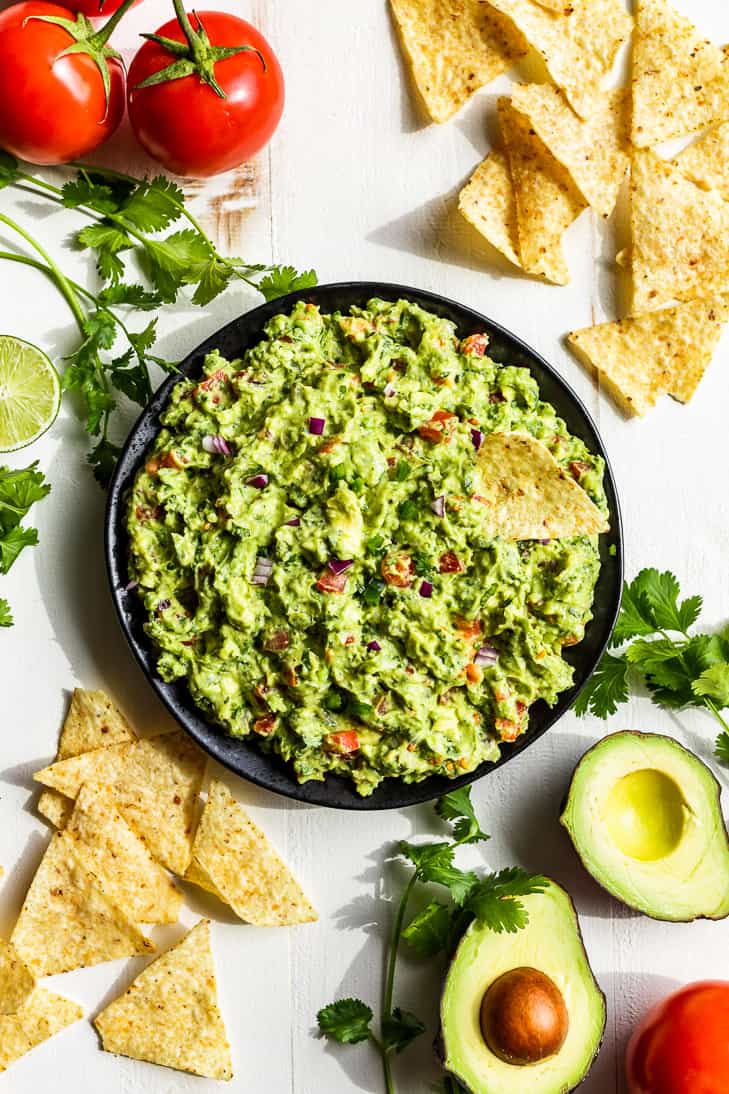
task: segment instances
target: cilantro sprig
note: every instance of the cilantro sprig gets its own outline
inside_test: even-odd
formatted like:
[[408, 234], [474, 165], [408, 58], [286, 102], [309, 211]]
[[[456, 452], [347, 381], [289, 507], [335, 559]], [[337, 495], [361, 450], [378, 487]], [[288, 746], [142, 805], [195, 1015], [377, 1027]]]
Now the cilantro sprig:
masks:
[[[23, 469], [12, 469], [8, 467], [0, 467], [0, 574], [7, 574], [25, 548], [38, 544], [38, 534], [36, 528], [24, 526], [22, 522], [33, 505], [47, 496], [51, 488], [45, 480], [42, 472], [37, 469], [37, 462]], [[13, 617], [8, 601], [0, 597], [0, 628], [13, 626]]]
[[623, 646], [622, 653], [606, 653], [574, 707], [580, 716], [589, 712], [604, 719], [616, 712], [617, 708], [628, 700], [631, 683], [642, 680], [656, 704], [666, 709], [705, 708], [717, 719], [722, 731], [716, 739], [716, 756], [729, 764], [729, 725], [720, 712], [729, 706], [729, 624], [717, 634], [689, 633], [701, 613], [703, 601], [699, 594], [681, 599], [679, 582], [672, 573], [649, 568], [641, 571], [631, 583], [624, 586], [621, 609], [611, 641], [612, 647]]
[[[130, 329], [129, 321], [138, 313], [151, 312], [176, 301], [183, 292], [191, 293], [191, 303], [204, 306], [237, 281], [256, 289], [268, 300], [317, 284], [314, 270], [300, 273], [290, 266], [251, 264], [238, 257], [223, 256], [185, 203], [183, 192], [175, 182], [163, 176], [141, 179], [105, 168], [78, 165], [75, 174], [60, 187], [24, 170], [14, 157], [0, 149], [0, 190], [11, 185], [85, 216], [90, 221], [75, 233], [74, 244], [93, 256], [101, 286], [95, 293], [67, 277], [52, 256], [23, 226], [0, 212], [0, 222], [34, 251], [0, 251], [0, 258], [34, 267], [50, 279], [66, 300], [79, 330], [79, 344], [68, 358], [62, 378], [63, 389], [77, 392], [87, 432], [95, 439], [88, 459], [102, 485], [108, 484], [120, 449], [110, 437], [111, 421], [122, 397], [144, 406], [153, 391], [152, 372], [154, 365], [170, 373], [177, 365], [152, 352], [156, 337], [156, 319], [146, 319], [142, 329]], [[137, 271], [141, 269], [145, 283], [140, 283]]]
[[[398, 854], [414, 867], [398, 903], [388, 950], [379, 1032], [375, 1032], [373, 1009], [361, 1000], [349, 998], [338, 1000], [322, 1008], [317, 1016], [320, 1031], [325, 1037], [342, 1044], [353, 1044], [369, 1040], [381, 1055], [386, 1094], [395, 1094], [390, 1056], [400, 1053], [425, 1031], [425, 1024], [414, 1014], [394, 1005], [394, 990], [397, 959], [403, 943], [418, 957], [427, 958], [451, 953], [465, 930], [474, 919], [498, 933], [517, 931], [528, 924], [528, 914], [521, 898], [544, 890], [548, 880], [515, 867], [480, 876], [474, 871], [461, 869], [455, 863], [455, 853], [460, 846], [486, 840], [490, 837], [481, 829], [470, 798], [470, 788], [460, 788], [440, 799], [435, 806], [437, 814], [452, 825], [452, 838], [447, 841], [418, 844], [403, 841], [398, 844]], [[425, 885], [440, 886], [445, 892], [440, 899], [433, 899], [408, 920], [410, 902], [417, 888]], [[458, 1091], [458, 1086], [446, 1086], [447, 1091]]]

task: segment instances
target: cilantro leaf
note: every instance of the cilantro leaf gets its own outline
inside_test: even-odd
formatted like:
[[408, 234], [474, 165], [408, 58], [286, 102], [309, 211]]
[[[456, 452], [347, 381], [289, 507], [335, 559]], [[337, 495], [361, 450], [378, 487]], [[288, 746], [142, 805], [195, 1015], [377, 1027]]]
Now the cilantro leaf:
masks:
[[628, 701], [628, 684], [627, 677], [629, 666], [628, 661], [623, 657], [606, 653], [578, 697], [574, 707], [576, 714], [581, 716], [589, 712], [600, 718], [605, 719], [616, 712], [618, 705]]
[[93, 469], [94, 475], [101, 486], [105, 488], [109, 485], [118, 459], [121, 452], [121, 448], [102, 438], [90, 452], [87, 458]]
[[719, 662], [704, 670], [698, 678], [693, 681], [692, 688], [695, 695], [709, 699], [721, 708], [729, 706], [729, 662]]
[[[0, 598], [0, 627], [7, 628], [13, 626], [13, 617], [8, 602], [4, 598]], [[0, 189], [2, 184], [0, 180]]]
[[124, 267], [122, 261], [116, 256], [120, 253], [133, 247], [132, 239], [121, 229], [110, 223], [99, 223], [86, 226], [79, 231], [76, 236], [77, 243], [83, 248], [93, 249], [96, 253], [96, 262], [98, 273], [103, 280], [118, 281], [124, 273]]
[[422, 911], [415, 915], [408, 925], [403, 929], [402, 938], [420, 957], [429, 957], [448, 948], [451, 938], [452, 918], [450, 909], [445, 905], [436, 901], [431, 901]]
[[456, 867], [453, 861], [454, 845], [447, 843], [436, 843], [416, 845], [401, 841], [399, 845], [399, 852], [415, 864], [418, 880], [442, 885], [449, 889], [452, 898], [456, 904], [462, 904], [477, 879], [473, 871], [463, 871]]
[[[0, 190], [12, 184], [17, 180], [19, 171], [19, 164], [17, 159], [5, 150], [0, 149]], [[0, 625], [10, 625], [4, 624], [0, 623]]]
[[38, 545], [38, 534], [36, 528], [24, 528], [17, 524], [0, 539], [0, 574], [7, 574], [9, 570], [25, 547]]
[[360, 1000], [351, 998], [339, 1000], [320, 1009], [317, 1015], [318, 1024], [321, 1032], [331, 1039], [344, 1044], [354, 1044], [368, 1039], [370, 1035], [370, 1026], [373, 1016], [372, 1009]]
[[473, 886], [464, 905], [465, 909], [472, 913], [477, 921], [484, 924], [497, 933], [507, 932], [514, 933], [528, 924], [529, 918], [527, 910], [518, 898], [524, 896], [543, 892], [550, 882], [542, 875], [531, 875], [517, 867], [510, 867], [485, 877]]
[[437, 813], [444, 819], [452, 822], [455, 838], [458, 843], [472, 843], [490, 839], [489, 835], [482, 831], [478, 822], [471, 800], [471, 786], [465, 786], [450, 792], [438, 800], [435, 807]]
[[278, 266], [272, 268], [264, 278], [259, 282], [258, 287], [266, 301], [274, 300], [291, 292], [314, 287], [317, 283], [317, 277], [314, 271], [310, 270], [300, 273], [292, 266]]
[[637, 636], [647, 636], [655, 633], [656, 628], [652, 619], [646, 617], [649, 613], [646, 605], [642, 602], [639, 591], [635, 589], [635, 582], [629, 585], [626, 581], [623, 587], [620, 612], [610, 642], [610, 646], [617, 646]]
[[132, 401], [140, 405], [144, 405], [151, 395], [151, 390], [148, 373], [138, 362], [133, 361], [133, 351], [130, 347], [125, 353], [109, 362], [107, 367], [112, 384]]
[[224, 291], [233, 275], [233, 271], [216, 257], [209, 259], [200, 277], [198, 285], [192, 298], [193, 303], [202, 306], [207, 304]]
[[165, 302], [173, 302], [182, 286], [199, 280], [210, 258], [210, 249], [205, 240], [194, 229], [183, 229], [158, 240], [146, 239], [144, 246], [144, 264], [146, 272], [159, 294]]
[[680, 587], [675, 575], [668, 571], [660, 572], [654, 568], [648, 568], [641, 571], [633, 582], [633, 589], [642, 604], [648, 606], [650, 620], [655, 623], [655, 629], [674, 631], [685, 631], [698, 617], [702, 604], [702, 598], [698, 596], [691, 597], [679, 604], [678, 598]]
[[729, 765], [729, 733], [723, 731], [717, 735], [715, 743], [715, 754], [722, 763]]
[[180, 217], [184, 203], [184, 196], [178, 185], [164, 176], [158, 176], [150, 180], [142, 179], [120, 206], [119, 213], [123, 219], [142, 232], [155, 232], [164, 229]]
[[62, 188], [62, 202], [68, 208], [74, 209], [83, 206], [105, 214], [112, 213], [117, 210], [118, 204], [111, 187], [101, 182], [94, 182], [89, 176], [80, 174], [75, 178], [67, 181]]
[[107, 286], [99, 292], [97, 299], [103, 305], [107, 306], [122, 305], [132, 307], [137, 310], [144, 311], [154, 310], [159, 307], [162, 302], [157, 293], [147, 291], [141, 284], [134, 283], [119, 282]]
[[418, 1017], [411, 1012], [395, 1007], [390, 1015], [383, 1016], [382, 1025], [383, 1048], [388, 1049], [394, 1049], [396, 1053], [402, 1052], [408, 1045], [425, 1031], [425, 1027]]
[[[6, 574], [24, 549], [38, 544], [38, 534], [35, 528], [24, 527], [21, 522], [34, 504], [47, 496], [51, 488], [38, 468], [36, 462], [23, 469], [0, 468], [0, 574]], [[13, 618], [7, 601], [0, 598], [0, 627], [10, 627], [13, 623]]]

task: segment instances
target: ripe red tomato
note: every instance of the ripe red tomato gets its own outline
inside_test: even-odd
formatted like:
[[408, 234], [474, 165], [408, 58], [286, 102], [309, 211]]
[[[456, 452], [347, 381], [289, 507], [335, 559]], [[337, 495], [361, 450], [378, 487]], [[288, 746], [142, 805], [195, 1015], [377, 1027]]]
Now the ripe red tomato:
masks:
[[27, 0], [0, 12], [0, 146], [21, 159], [40, 164], [59, 164], [83, 157], [102, 143], [116, 130], [123, 116], [125, 97], [125, 82], [122, 62], [107, 55], [110, 84], [108, 110], [101, 73], [95, 61], [87, 53], [76, 53], [63, 57], [59, 55], [75, 42], [74, 37], [66, 28], [35, 18], [42, 15], [69, 19], [69, 9], [43, 0]]
[[[114, 13], [122, 4], [124, 0], [59, 0], [59, 3], [73, 12], [80, 12], [91, 18], [104, 18]], [[130, 6], [134, 7], [142, 0], [135, 0], [135, 3]]]
[[626, 1065], [630, 1094], [725, 1094], [729, 1089], [729, 981], [705, 981], [689, 985], [668, 997], [651, 1010], [633, 1035], [628, 1047]]
[[[197, 72], [144, 87], [139, 85], [179, 60], [156, 41], [147, 41], [134, 57], [128, 75], [128, 108], [131, 125], [137, 138], [146, 151], [172, 173], [193, 177], [206, 177], [232, 169], [253, 156], [269, 141], [279, 122], [284, 106], [284, 81], [279, 63], [268, 42], [252, 25], [229, 13], [203, 11], [189, 17], [193, 32], [200, 34], [203, 27], [212, 48], [250, 46], [252, 50], [211, 62], [211, 69], [225, 97], [221, 97]], [[176, 19], [158, 29], [157, 35], [185, 44], [189, 39]]]

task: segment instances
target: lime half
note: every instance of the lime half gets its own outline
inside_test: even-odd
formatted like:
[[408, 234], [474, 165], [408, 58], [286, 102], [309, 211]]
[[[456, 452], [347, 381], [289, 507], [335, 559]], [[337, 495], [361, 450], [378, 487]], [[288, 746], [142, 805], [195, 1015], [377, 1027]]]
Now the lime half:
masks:
[[0, 335], [0, 452], [11, 452], [29, 445], [45, 433], [55, 420], [60, 406], [61, 392], [59, 377], [49, 358], [36, 346], [12, 336]]

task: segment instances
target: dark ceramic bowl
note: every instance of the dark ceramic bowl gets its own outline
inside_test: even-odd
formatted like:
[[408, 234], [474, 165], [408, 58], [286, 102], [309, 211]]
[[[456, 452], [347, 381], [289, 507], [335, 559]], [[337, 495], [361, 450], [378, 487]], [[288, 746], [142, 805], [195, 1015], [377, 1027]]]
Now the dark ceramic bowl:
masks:
[[622, 584], [622, 529], [615, 484], [603, 443], [587, 410], [573, 390], [547, 362], [515, 336], [487, 318], [446, 298], [405, 286], [367, 282], [356, 282], [320, 286], [291, 294], [246, 313], [211, 336], [179, 365], [185, 377], [199, 376], [205, 354], [217, 347], [225, 357], [236, 358], [260, 340], [264, 325], [273, 315], [289, 311], [297, 300], [304, 299], [320, 306], [324, 312], [345, 311], [375, 296], [394, 301], [402, 296], [455, 323], [460, 337], [485, 330], [490, 336], [489, 354], [494, 360], [528, 367], [538, 382], [542, 397], [554, 406], [570, 431], [606, 460], [605, 487], [610, 510], [611, 531], [600, 537], [602, 567], [596, 589], [593, 618], [581, 643], [564, 651], [566, 658], [574, 668], [574, 684], [551, 709], [541, 700], [531, 707], [529, 730], [514, 743], [502, 745], [500, 760], [482, 764], [477, 770], [452, 781], [436, 775], [414, 784], [388, 778], [368, 797], [362, 799], [344, 777], [329, 775], [324, 782], [298, 783], [285, 763], [246, 740], [233, 739], [205, 719], [193, 702], [184, 682], [165, 684], [155, 673], [156, 654], [144, 631], [144, 609], [136, 594], [124, 592], [128, 583], [127, 558], [128, 545], [124, 516], [126, 495], [160, 427], [160, 416], [178, 379], [171, 377], [162, 385], [140, 417], [124, 448], [110, 489], [106, 519], [106, 553], [113, 600], [123, 630], [133, 652], [151, 684], [174, 717], [210, 755], [241, 776], [275, 792], [308, 803], [353, 810], [377, 810], [407, 806], [436, 798], [451, 789], [472, 782], [514, 758], [545, 732], [568, 710], [596, 667], [608, 643], [619, 608]]

